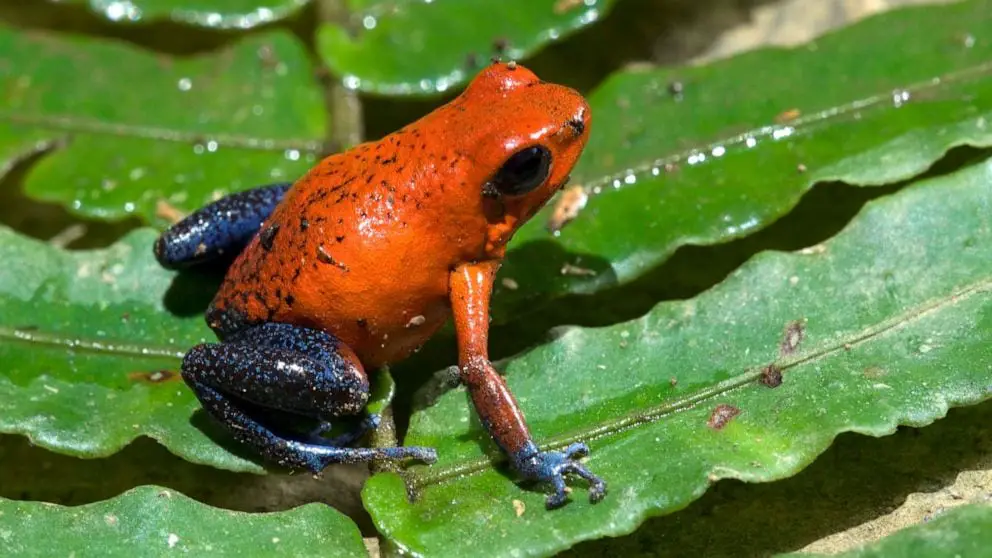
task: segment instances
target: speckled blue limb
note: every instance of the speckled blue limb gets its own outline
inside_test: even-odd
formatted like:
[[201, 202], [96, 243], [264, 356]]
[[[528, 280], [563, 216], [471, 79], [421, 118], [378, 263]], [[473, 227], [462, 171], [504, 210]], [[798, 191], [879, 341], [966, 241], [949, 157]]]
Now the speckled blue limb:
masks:
[[[252, 447], [267, 459], [286, 467], [319, 472], [331, 463], [354, 463], [382, 459], [386, 460], [415, 459], [428, 462], [436, 460], [435, 450], [426, 448], [346, 448], [334, 446], [332, 442], [357, 438], [361, 434], [353, 431], [340, 440], [313, 440], [313, 432], [287, 432], [266, 420], [264, 410], [269, 409], [325, 421], [329, 418], [356, 415], [363, 411], [369, 396], [369, 384], [363, 369], [354, 354], [330, 333], [286, 324], [270, 323], [257, 326], [231, 336], [223, 342], [197, 345], [187, 353], [182, 366], [182, 377], [194, 391], [206, 411], [227, 427], [238, 441]], [[366, 419], [357, 429], [363, 429], [375, 423], [375, 419]]]
[[313, 444], [333, 446], [337, 447], [349, 445], [358, 440], [368, 432], [378, 428], [381, 418], [379, 414], [369, 413], [364, 418], [357, 426], [343, 433], [331, 438], [325, 437], [325, 434], [329, 433], [333, 427], [333, 423], [326, 421], [321, 421], [317, 428], [313, 429], [308, 435], [307, 439]]
[[525, 447], [511, 455], [515, 467], [525, 478], [550, 484], [555, 491], [546, 498], [546, 508], [551, 509], [558, 508], [567, 502], [567, 492], [564, 475], [574, 474], [590, 482], [589, 497], [594, 504], [606, 496], [606, 485], [603, 480], [589, 471], [579, 460], [589, 454], [589, 447], [584, 443], [574, 443], [568, 446], [564, 452], [549, 451], [541, 452], [533, 442], [528, 442]]
[[157, 240], [154, 246], [154, 253], [162, 266], [171, 269], [179, 269], [212, 260], [225, 255], [236, 255], [247, 245], [290, 188], [291, 183], [281, 183], [260, 187], [229, 195], [203, 207], [167, 229]]

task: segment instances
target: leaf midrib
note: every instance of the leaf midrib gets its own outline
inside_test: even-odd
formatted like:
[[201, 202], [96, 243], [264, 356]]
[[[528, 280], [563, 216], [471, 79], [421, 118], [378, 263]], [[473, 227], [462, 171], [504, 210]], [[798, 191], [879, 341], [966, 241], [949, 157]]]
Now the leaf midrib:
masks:
[[130, 342], [122, 342], [111, 339], [96, 339], [73, 336], [65, 336], [58, 333], [39, 330], [22, 329], [0, 326], [0, 343], [20, 343], [32, 345], [39, 345], [69, 350], [126, 357], [135, 357], [159, 359], [181, 360], [186, 352], [162, 346], [148, 345]]
[[[764, 369], [770, 365], [777, 367], [783, 374], [795, 367], [822, 359], [835, 353], [848, 350], [893, 330], [913, 323], [929, 314], [960, 303], [974, 296], [992, 293], [992, 274], [955, 290], [944, 296], [928, 300], [888, 319], [860, 330], [846, 337], [836, 338], [830, 343], [792, 356], [750, 367], [738, 375], [675, 400], [663, 403], [610, 420], [599, 421], [569, 433], [548, 438], [540, 446], [545, 449], [560, 449], [574, 442], [600, 439], [636, 428], [642, 425], [655, 422], [669, 415], [688, 409], [708, 400], [755, 382], [761, 377]], [[405, 481], [413, 492], [419, 491], [430, 485], [441, 485], [471, 474], [476, 474], [488, 469], [495, 464], [506, 460], [504, 455], [492, 458], [482, 457], [458, 462], [438, 468], [433, 466], [424, 473], [413, 472], [405, 474]]]
[[689, 157], [698, 153], [708, 153], [717, 148], [730, 148], [744, 143], [751, 138], [758, 139], [771, 136], [782, 129], [791, 129], [790, 138], [809, 133], [819, 127], [823, 127], [844, 119], [854, 119], [856, 114], [863, 114], [867, 111], [888, 108], [891, 103], [892, 91], [904, 91], [910, 94], [910, 104], [915, 98], [936, 95], [936, 91], [957, 84], [992, 76], [992, 62], [986, 62], [905, 86], [897, 86], [869, 96], [832, 106], [783, 123], [768, 123], [733, 135], [718, 139], [636, 164], [626, 166], [624, 170], [612, 172], [606, 175], [583, 182], [580, 176], [576, 183], [582, 183], [585, 192], [589, 197], [612, 190], [604, 187], [618, 181], [624, 188], [629, 188], [625, 181], [629, 176], [634, 178], [633, 185], [644, 183], [642, 179], [669, 165], [683, 164]]
[[16, 125], [32, 126], [71, 134], [76, 133], [96, 134], [194, 145], [214, 141], [218, 147], [263, 151], [283, 151], [290, 149], [311, 153], [320, 153], [324, 145], [321, 140], [294, 138], [281, 140], [255, 137], [245, 135], [190, 131], [171, 128], [107, 122], [68, 115], [52, 115], [18, 114], [0, 111], [0, 121], [6, 121]]

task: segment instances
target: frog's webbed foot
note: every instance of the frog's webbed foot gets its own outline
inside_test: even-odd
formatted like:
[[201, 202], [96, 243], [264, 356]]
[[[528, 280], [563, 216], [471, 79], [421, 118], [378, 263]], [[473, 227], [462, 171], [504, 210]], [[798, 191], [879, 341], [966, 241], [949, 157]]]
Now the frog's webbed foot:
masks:
[[547, 497], [546, 504], [548, 509], [558, 508], [566, 503], [568, 490], [565, 481], [565, 475], [573, 474], [582, 478], [589, 482], [589, 498], [594, 504], [605, 497], [607, 488], [605, 482], [586, 468], [579, 460], [589, 454], [589, 447], [584, 443], [578, 442], [568, 446], [564, 452], [552, 451], [540, 451], [532, 444], [514, 456], [514, 467], [526, 478], [550, 484], [554, 492]]
[[206, 411], [223, 424], [239, 442], [251, 447], [269, 460], [292, 469], [307, 469], [316, 473], [334, 463], [355, 463], [379, 460], [415, 460], [434, 462], [437, 456], [433, 449], [416, 447], [367, 448], [340, 447], [357, 439], [368, 429], [377, 426], [378, 417], [370, 414], [355, 430], [333, 439], [315, 438], [330, 425], [325, 422], [315, 432], [299, 431], [274, 424], [266, 410], [324, 421], [328, 418], [353, 416], [363, 411], [369, 397], [368, 380], [357, 358], [351, 350], [330, 333], [279, 323], [268, 323], [234, 334], [222, 343], [198, 345], [189, 351], [183, 361], [182, 376], [195, 393]]

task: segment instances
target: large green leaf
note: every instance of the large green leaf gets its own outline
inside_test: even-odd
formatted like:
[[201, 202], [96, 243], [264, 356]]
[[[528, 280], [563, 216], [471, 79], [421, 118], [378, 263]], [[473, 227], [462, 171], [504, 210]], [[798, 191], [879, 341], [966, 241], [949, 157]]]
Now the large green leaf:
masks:
[[[879, 541], [840, 554], [828, 555], [834, 558], [942, 558], [950, 556], [967, 557], [978, 557], [992, 555], [992, 506], [985, 504], [973, 504], [958, 507], [947, 511], [932, 521], [901, 530]], [[803, 553], [788, 554], [791, 558], [825, 558], [826, 555]]]
[[318, 33], [318, 49], [324, 60], [348, 88], [381, 94], [402, 95], [439, 93], [462, 84], [496, 55], [511, 59], [526, 57], [545, 45], [597, 20], [608, 12], [616, 0], [505, 0], [498, 2], [486, 0], [347, 0], [350, 15], [344, 23], [325, 23]]
[[126, 23], [142, 23], [151, 20], [165, 19], [173, 22], [220, 29], [246, 29], [269, 23], [290, 16], [303, 6], [309, 3], [309, 0], [107, 0], [71, 0], [76, 3], [83, 3], [93, 12], [115, 22]]
[[[982, 31], [992, 27], [992, 0], [973, 0], [950, 6], [910, 8], [875, 17], [793, 49], [763, 49], [701, 67], [634, 69], [613, 75], [590, 95], [593, 117], [590, 142], [573, 176], [592, 195], [585, 210], [552, 242], [544, 229], [547, 210], [519, 231], [501, 275], [515, 280], [520, 289], [498, 288], [493, 319], [502, 323], [564, 293], [590, 293], [632, 280], [663, 261], [680, 245], [721, 243], [753, 233], [787, 214], [814, 184], [833, 181], [862, 186], [884, 185], [916, 176], [957, 145], [992, 146], [992, 127], [979, 125], [992, 119], [992, 38]], [[591, 270], [591, 274], [560, 274], [565, 263]], [[680, 101], [669, 92], [669, 84], [678, 81], [684, 85]]]
[[[581, 487], [567, 508], [547, 513], [540, 491], [524, 491], [491, 466], [494, 448], [474, 417], [464, 389], [444, 395], [435, 406], [413, 416], [406, 443], [437, 447], [441, 461], [432, 467], [416, 467], [409, 478], [417, 501], [408, 504], [405, 483], [396, 475], [376, 475], [362, 493], [379, 529], [402, 549], [428, 555], [548, 555], [582, 540], [631, 533], [646, 517], [680, 510], [722, 477], [764, 482], [796, 473], [826, 448], [838, 433], [851, 431], [878, 436], [892, 433], [898, 424], [923, 426], [944, 415], [949, 406], [976, 403], [992, 395], [992, 157], [945, 176], [923, 181], [892, 196], [870, 203], [842, 233], [821, 245], [793, 254], [762, 252], [718, 286], [692, 300], [662, 303], [641, 319], [597, 329], [576, 329], [510, 362], [505, 373], [543, 447], [560, 447], [574, 440], [591, 440], [588, 466], [610, 482], [610, 493], [602, 503], [590, 506]], [[778, 373], [785, 377], [779, 388], [767, 387], [772, 381]]]
[[141, 435], [149, 436], [190, 461], [241, 471], [262, 471], [259, 465], [228, 451], [209, 436], [209, 420], [193, 422], [198, 403], [178, 376], [180, 357], [189, 346], [213, 337], [199, 314], [192, 311], [212, 291], [198, 292], [204, 285], [185, 281], [159, 267], [152, 254], [153, 230], [138, 230], [104, 251], [65, 252], [0, 227], [0, 260], [17, 263], [17, 272], [0, 274], [0, 417], [0, 432], [26, 435], [36, 444], [58, 452], [85, 457], [107, 456]]
[[56, 202], [84, 215], [115, 220], [133, 213], [153, 222], [160, 199], [182, 210], [195, 209], [219, 194], [272, 182], [294, 180], [314, 162], [325, 125], [321, 94], [315, 83], [305, 51], [291, 36], [281, 31], [253, 36], [222, 50], [186, 59], [146, 53], [127, 45], [84, 38], [68, 38], [0, 27], [0, 107], [0, 170], [13, 160], [57, 143], [58, 149], [31, 169], [24, 185], [28, 196]]
[[0, 499], [0, 537], [4, 556], [170, 556], [179, 553], [195, 556], [237, 556], [241, 555], [358, 557], [367, 555], [359, 529], [347, 517], [322, 504], [309, 504], [285, 512], [258, 514], [228, 511], [207, 506], [176, 492], [154, 486], [141, 486], [109, 500], [77, 507], [67, 507], [37, 502], [25, 502]]

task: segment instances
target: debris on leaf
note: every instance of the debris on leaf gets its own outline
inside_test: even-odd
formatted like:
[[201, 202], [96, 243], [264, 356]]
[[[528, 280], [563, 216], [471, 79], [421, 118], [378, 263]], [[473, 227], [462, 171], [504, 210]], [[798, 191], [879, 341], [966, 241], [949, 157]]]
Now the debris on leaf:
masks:
[[554, 207], [546, 226], [549, 231], [556, 234], [560, 232], [562, 228], [575, 219], [586, 205], [588, 200], [588, 195], [582, 185], [574, 185], [565, 190], [559, 198]]
[[780, 368], [774, 364], [770, 364], [763, 368], [759, 382], [767, 387], [774, 388], [778, 387], [782, 384], [783, 378], [782, 372]]
[[520, 500], [514, 499], [512, 502], [516, 516], [521, 517], [525, 513], [526, 507], [524, 502]]
[[730, 421], [741, 413], [740, 409], [734, 406], [727, 404], [719, 404], [714, 409], [710, 417], [707, 422], [707, 426], [715, 430], [720, 430], [726, 426]]
[[782, 341], [780, 345], [780, 355], [787, 356], [794, 354], [805, 337], [805, 327], [803, 321], [792, 321], [785, 328]]

